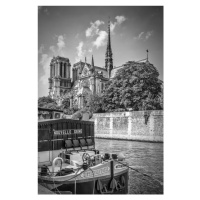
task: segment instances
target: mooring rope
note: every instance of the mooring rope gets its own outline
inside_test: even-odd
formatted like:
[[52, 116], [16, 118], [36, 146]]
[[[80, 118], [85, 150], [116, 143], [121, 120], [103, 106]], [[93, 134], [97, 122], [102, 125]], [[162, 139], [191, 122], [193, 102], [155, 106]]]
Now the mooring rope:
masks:
[[159, 182], [159, 184], [163, 186], [163, 183], [157, 179], [156, 179], [149, 175], [145, 173], [143, 173], [139, 171], [138, 170], [131, 167], [127, 165], [116, 160], [115, 161], [129, 168], [130, 169], [135, 171], [143, 175], [144, 176], [150, 177], [152, 179], [158, 182]]

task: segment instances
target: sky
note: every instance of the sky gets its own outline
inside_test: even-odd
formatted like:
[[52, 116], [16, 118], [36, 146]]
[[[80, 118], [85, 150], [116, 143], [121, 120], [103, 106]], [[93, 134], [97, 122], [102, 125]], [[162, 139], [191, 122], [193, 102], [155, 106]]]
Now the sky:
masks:
[[81, 60], [84, 61], [86, 57], [88, 63], [91, 63], [91, 58], [93, 54], [95, 66], [104, 67], [105, 65], [105, 56], [107, 40], [107, 30], [109, 18], [111, 23], [111, 44], [113, 55], [113, 65], [116, 67], [123, 65], [128, 61], [137, 61], [146, 58], [146, 50], [149, 49], [149, 62], [153, 64], [159, 71], [159, 78], [163, 80], [163, 6], [39, 6], [38, 9], [38, 96], [40, 97], [48, 95], [48, 79], [50, 75], [49, 63], [54, 56], [61, 56], [69, 58], [71, 65]]

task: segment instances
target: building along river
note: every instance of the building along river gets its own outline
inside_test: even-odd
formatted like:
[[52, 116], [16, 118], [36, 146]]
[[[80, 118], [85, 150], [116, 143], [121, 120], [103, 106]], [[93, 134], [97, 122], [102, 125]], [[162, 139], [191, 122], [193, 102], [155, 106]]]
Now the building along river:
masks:
[[163, 184], [159, 184], [163, 182], [163, 143], [141, 142], [135, 141], [119, 140], [99, 139], [95, 138], [95, 147], [102, 153], [117, 153], [122, 152], [125, 156], [129, 166], [137, 170], [142, 173], [150, 175], [151, 177], [143, 175], [133, 170], [129, 169], [129, 194], [163, 194]]

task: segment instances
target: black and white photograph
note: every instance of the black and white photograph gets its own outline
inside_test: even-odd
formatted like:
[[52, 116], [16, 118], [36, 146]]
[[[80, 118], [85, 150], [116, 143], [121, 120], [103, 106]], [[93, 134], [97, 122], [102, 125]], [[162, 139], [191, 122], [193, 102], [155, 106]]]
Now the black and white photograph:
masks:
[[32, 1], [22, 0], [15, 1], [8, 0], [2, 2], [0, 15], [1, 23], [1, 99], [1, 199], [25, 199], [34, 200], [42, 198], [49, 199], [58, 197], [65, 198], [68, 194], [70, 199], [79, 199], [102, 198], [100, 195], [107, 195], [103, 198], [126, 199], [156, 199], [199, 199], [199, 125], [199, 66], [198, 62], [200, 39], [198, 35], [199, 23], [199, 5], [197, 0], [185, 1], [144, 0], [104, 1], [96, 1], [36, 0]]
[[164, 87], [163, 76], [163, 6], [38, 6], [38, 13], [38, 194], [163, 194], [163, 91]]

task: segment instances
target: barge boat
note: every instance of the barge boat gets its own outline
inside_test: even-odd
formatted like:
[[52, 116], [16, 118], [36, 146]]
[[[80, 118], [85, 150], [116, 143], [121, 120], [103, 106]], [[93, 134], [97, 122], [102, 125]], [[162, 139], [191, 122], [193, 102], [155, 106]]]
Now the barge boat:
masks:
[[83, 121], [68, 119], [47, 119], [38, 121], [38, 184], [55, 194], [128, 194], [128, 166], [123, 155], [111, 154], [108, 153], [102, 154], [95, 148], [94, 129], [94, 122], [88, 121]]

